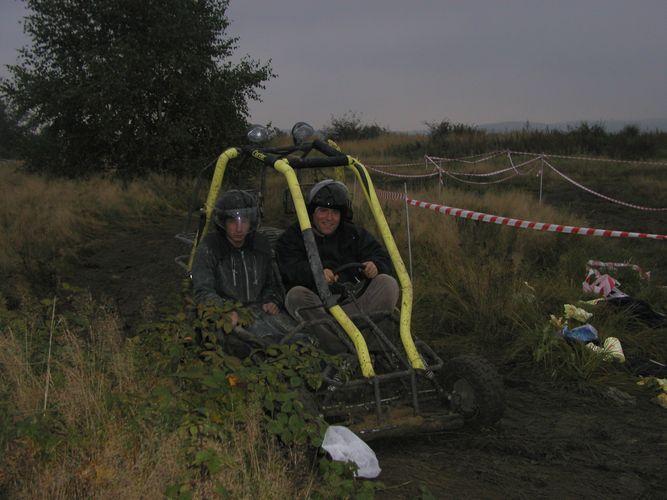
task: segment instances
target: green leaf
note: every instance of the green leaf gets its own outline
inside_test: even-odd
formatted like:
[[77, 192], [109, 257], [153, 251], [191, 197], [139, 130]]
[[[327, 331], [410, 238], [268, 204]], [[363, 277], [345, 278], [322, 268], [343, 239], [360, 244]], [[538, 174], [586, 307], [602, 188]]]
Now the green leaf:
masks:
[[165, 492], [165, 495], [169, 498], [175, 498], [177, 497], [179, 492], [180, 486], [179, 484], [173, 484], [168, 486]]
[[289, 427], [295, 434], [304, 429], [305, 423], [300, 417], [294, 414], [292, 414], [289, 418], [289, 424], [288, 422]]

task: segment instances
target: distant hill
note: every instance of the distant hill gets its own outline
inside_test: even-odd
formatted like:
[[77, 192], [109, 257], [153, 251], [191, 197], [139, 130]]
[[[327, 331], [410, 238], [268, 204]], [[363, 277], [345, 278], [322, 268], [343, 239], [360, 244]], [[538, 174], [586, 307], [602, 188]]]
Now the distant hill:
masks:
[[642, 131], [655, 131], [653, 130], [667, 131], [667, 118], [656, 118], [652, 119], [632, 120], [584, 120], [563, 122], [549, 123], [522, 121], [514, 121], [500, 122], [477, 125], [477, 128], [491, 132], [504, 132], [523, 129], [527, 127], [532, 130], [565, 130], [578, 127], [581, 123], [585, 121], [590, 124], [602, 124], [608, 132], [617, 132], [627, 125], [637, 125]]

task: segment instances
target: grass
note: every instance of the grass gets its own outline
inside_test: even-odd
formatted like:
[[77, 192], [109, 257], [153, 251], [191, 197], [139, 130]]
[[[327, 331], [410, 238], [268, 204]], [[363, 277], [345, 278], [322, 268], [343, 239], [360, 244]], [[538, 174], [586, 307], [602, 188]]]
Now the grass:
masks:
[[[550, 314], [561, 312], [563, 303], [574, 303], [583, 298], [581, 287], [588, 259], [620, 262], [630, 261], [652, 270], [653, 281], [643, 282], [632, 273], [621, 273], [622, 289], [633, 296], [645, 299], [658, 310], [667, 309], [667, 298], [664, 287], [667, 282], [667, 271], [664, 266], [664, 241], [629, 240], [563, 235], [511, 228], [458, 219], [410, 207], [413, 254], [415, 301], [414, 332], [453, 354], [477, 349], [502, 363], [513, 364], [515, 356], [522, 352], [523, 367], [535, 362], [530, 352], [540, 349], [542, 330]], [[546, 174], [543, 202], [538, 201], [538, 179], [533, 176], [518, 177], [498, 186], [476, 187], [448, 182], [444, 189], [437, 186], [436, 180], [408, 181], [410, 197], [462, 208], [529, 220], [578, 226], [665, 232], [665, 219], [660, 213], [636, 211], [600, 200], [568, 184], [551, 174]], [[665, 167], [558, 160], [553, 164], [586, 185], [624, 200], [655, 206], [667, 206]], [[621, 314], [607, 319], [599, 308], [593, 324], [600, 324], [601, 336], [617, 336], [626, 341], [631, 351], [645, 356], [649, 343], [652, 354], [663, 360], [667, 354], [667, 345], [648, 338], [654, 338], [646, 328], [635, 334], [625, 327], [629, 320]], [[405, 213], [402, 203], [383, 202], [384, 209], [406, 264], [408, 259]], [[280, 197], [284, 183], [277, 174], [270, 180], [271, 192], [268, 225], [285, 225], [290, 218], [281, 217]], [[472, 166], [457, 164], [450, 168], [486, 172], [508, 166], [507, 158], [499, 157], [488, 162]], [[367, 227], [374, 226], [358, 189], [355, 195], [355, 217]], [[371, 173], [377, 187], [402, 192], [404, 181]], [[359, 142], [357, 151], [373, 152], [373, 139]], [[372, 154], [368, 157], [359, 156], [366, 164], [380, 163], [384, 158]], [[411, 173], [425, 171], [422, 167], [399, 167], [391, 171]], [[578, 362], [589, 361], [589, 357], [571, 360], [575, 379]], [[374, 141], [377, 148], [386, 141], [383, 137]], [[560, 357], [569, 351], [553, 351]], [[590, 375], [601, 371], [591, 368]]]
[[[366, 159], [372, 159], [372, 163], [403, 163], [407, 159], [396, 151], [403, 147], [414, 142], [426, 143], [428, 137], [424, 135], [412, 135], [397, 133], [388, 133], [374, 139], [370, 139], [351, 141], [341, 141], [339, 144], [340, 148], [347, 153], [363, 161], [370, 161]], [[417, 161], [421, 161], [420, 157]]]
[[[50, 365], [51, 376], [49, 396], [44, 409], [47, 365], [46, 357], [52, 302], [26, 304], [22, 312], [0, 311], [3, 334], [0, 338], [0, 416], [3, 425], [0, 442], [4, 452], [0, 462], [0, 495], [14, 498], [46, 497], [51, 498], [137, 498], [154, 497], [180, 481], [195, 498], [210, 498], [216, 492], [224, 491], [232, 498], [304, 498], [313, 487], [306, 473], [296, 477], [293, 471], [302, 456], [286, 454], [275, 440], [261, 432], [261, 411], [251, 404], [240, 408], [236, 420], [226, 424], [237, 429], [226, 441], [203, 436], [195, 437], [195, 451], [189, 426], [183, 429], [170, 406], [161, 406], [155, 392], [156, 387], [172, 384], [171, 379], [147, 362], [142, 342], [125, 340], [118, 317], [112, 309], [94, 303], [86, 293], [74, 293], [55, 307], [54, 345]], [[192, 466], [192, 453], [200, 448], [222, 456], [222, 466], [213, 471], [194, 469], [194, 473], [185, 474]]]
[[[54, 350], [51, 363], [51, 390], [44, 412], [43, 408], [46, 379], [46, 341], [49, 331], [48, 321], [42, 313], [52, 305], [32, 304], [24, 306], [31, 314], [3, 312], [3, 335], [0, 339], [0, 393], [3, 397], [3, 417], [13, 422], [13, 428], [5, 428], [2, 436], [5, 449], [0, 486], [5, 495], [16, 497], [80, 498], [128, 493], [128, 485], [136, 493], [159, 490], [179, 469], [180, 453], [179, 438], [161, 435], [146, 427], [138, 434], [130, 431], [132, 416], [123, 413], [115, 403], [122, 395], [147, 393], [134, 361], [135, 355], [131, 346], [123, 341], [117, 318], [113, 312], [85, 301], [78, 304], [70, 304], [77, 312], [76, 321], [89, 323], [83, 328], [61, 314], [56, 315]], [[84, 340], [81, 329], [87, 331]], [[6, 435], [12, 429], [15, 436]]]
[[[4, 195], [0, 203], [0, 268], [3, 278], [0, 300], [0, 443], [0, 496], [65, 498], [116, 497], [143, 498], [161, 494], [191, 467], [190, 438], [150, 413], [153, 387], [164, 382], [164, 376], [146, 369], [144, 348], [126, 340], [117, 314], [112, 309], [94, 302], [88, 294], [58, 285], [58, 273], [68, 256], [76, 254], [96, 230], [130, 220], [139, 221], [160, 215], [182, 213], [190, 195], [190, 185], [176, 178], [154, 176], [127, 184], [100, 177], [77, 181], [45, 178], [21, 173], [14, 162], [0, 166], [0, 183]], [[237, 425], [244, 430], [229, 441], [203, 440], [200, 444], [222, 454], [227, 465], [214, 474], [192, 475], [192, 495], [201, 498], [212, 497], [214, 490], [224, 490], [233, 498], [304, 498], [312, 488], [307, 474], [293, 474], [301, 455], [287, 456], [276, 440], [260, 432], [260, 414], [249, 405]], [[58, 297], [53, 329], [50, 322], [52, 298], [40, 303], [34, 296], [50, 289]], [[47, 385], [48, 337], [53, 330], [54, 338]], [[48, 398], [43, 410], [47, 386]]]
[[[0, 267], [3, 296], [19, 296], [19, 301], [0, 301], [0, 446], [0, 495], [15, 497], [143, 497], [161, 494], [173, 483], [195, 497], [210, 497], [220, 490], [235, 498], [307, 497], [323, 490], [311, 470], [313, 458], [299, 451], [288, 451], [261, 430], [262, 411], [246, 402], [236, 409], [228, 424], [241, 430], [225, 440], [198, 434], [194, 449], [193, 437], [178, 430], [174, 407], [162, 402], [155, 389], [169, 385], [144, 346], [123, 338], [118, 315], [109, 307], [92, 302], [85, 292], [65, 293], [57, 286], [59, 269], [67, 257], [79, 251], [93, 230], [130, 220], [147, 220], [162, 213], [179, 214], [186, 208], [191, 184], [174, 178], [155, 176], [125, 184], [101, 177], [72, 181], [25, 175], [12, 163], [0, 166], [0, 228]], [[596, 384], [626, 375], [625, 369], [603, 361], [594, 353], [562, 343], [548, 326], [549, 314], [559, 314], [564, 303], [578, 303], [587, 259], [636, 262], [653, 273], [652, 281], [639, 280], [631, 271], [620, 273], [623, 290], [663, 311], [667, 308], [664, 242], [594, 238], [540, 233], [452, 218], [421, 209], [410, 208], [415, 294], [413, 332], [433, 344], [445, 358], [473, 351], [491, 357], [505, 373], [544, 378], [563, 384], [576, 383]], [[433, 181], [410, 181], [408, 191], [415, 198], [499, 215], [566, 224], [666, 232], [664, 215], [631, 211], [593, 198], [548, 174], [542, 203], [538, 202], [536, 178], [527, 176], [488, 188], [448, 184], [442, 189]], [[665, 168], [554, 161], [554, 165], [588, 186], [624, 200], [655, 206], [667, 206]], [[667, 359], [667, 337], [664, 329], [649, 329], [624, 314], [593, 307], [593, 323], [602, 335], [619, 337], [628, 355]], [[406, 160], [395, 152], [416, 137], [393, 134], [374, 140], [341, 143], [342, 148], [369, 164]], [[406, 211], [400, 202], [383, 202], [385, 213], [407, 265]], [[285, 225], [294, 217], [282, 215], [282, 185], [272, 173], [264, 220], [270, 225]], [[225, 466], [206, 469], [202, 463], [193, 467], [195, 450], [210, 450]], [[49, 332], [55, 333], [47, 409], [43, 412]], [[373, 174], [374, 183], [383, 188], [402, 192], [403, 182]], [[355, 218], [369, 228], [373, 225], [356, 192]], [[474, 167], [456, 166], [481, 171], [504, 165], [501, 158]], [[166, 345], [181, 357], [183, 346], [172, 338]], [[58, 298], [53, 330], [50, 321], [54, 290]]]
[[[564, 380], [606, 378], [597, 356], [585, 351], [573, 350], [553, 336], [545, 336], [543, 329], [550, 314], [557, 314], [565, 303], [575, 303], [584, 297], [581, 288], [588, 259], [620, 262], [630, 261], [652, 270], [652, 281], [642, 281], [631, 271], [621, 273], [622, 289], [634, 297], [645, 299], [659, 311], [667, 309], [667, 270], [664, 266], [664, 241], [626, 240], [563, 235], [516, 229], [444, 216], [424, 209], [410, 207], [415, 297], [413, 332], [432, 341], [446, 356], [477, 350], [509, 367], [518, 366], [560, 376]], [[448, 182], [445, 188], [438, 187], [435, 180], [408, 181], [408, 193], [414, 198], [482, 212], [530, 220], [578, 226], [665, 232], [665, 218], [660, 213], [631, 211], [594, 198], [561, 181], [556, 190], [549, 183], [543, 202], [539, 202], [534, 178], [522, 177], [499, 186], [475, 187]], [[665, 170], [651, 166], [606, 165], [599, 167], [575, 162], [559, 167], [594, 188], [623, 199], [653, 206], [667, 206]], [[600, 329], [602, 339], [608, 336], [618, 336], [631, 354], [666, 359], [667, 353], [664, 330], [653, 330], [637, 324], [622, 314], [610, 314], [603, 308], [596, 308], [592, 322]], [[382, 202], [407, 266], [407, 236], [404, 205], [397, 202]], [[403, 192], [403, 181], [372, 174], [377, 187]], [[457, 165], [450, 168], [478, 171], [492, 171], [507, 165], [501, 158], [473, 167]], [[357, 205], [355, 214], [368, 226], [374, 226], [367, 211]], [[409, 167], [394, 171], [415, 172]], [[644, 191], [650, 195], [645, 198], [636, 194]]]
[[15, 162], [0, 163], [0, 183], [3, 193], [0, 204], [0, 273], [4, 276], [13, 276], [10, 284], [5, 279], [0, 290], [7, 294], [8, 286], [24, 286], [42, 284], [53, 286], [59, 266], [65, 258], [76, 252], [78, 247], [95, 228], [120, 220], [142, 220], [160, 214], [182, 212], [185, 208], [189, 184], [175, 178], [155, 175], [126, 184], [99, 176], [84, 180], [64, 180], [24, 174], [19, 169], [19, 164]]

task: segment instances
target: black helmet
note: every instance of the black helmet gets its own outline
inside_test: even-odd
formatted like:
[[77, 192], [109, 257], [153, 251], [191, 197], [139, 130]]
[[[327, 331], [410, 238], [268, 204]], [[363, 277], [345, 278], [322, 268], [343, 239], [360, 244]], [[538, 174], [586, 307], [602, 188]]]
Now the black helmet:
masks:
[[352, 220], [352, 209], [348, 189], [342, 182], [331, 179], [326, 179], [315, 184], [311, 189], [307, 198], [308, 204], [308, 210], [311, 215], [317, 207], [323, 207], [336, 209], [340, 211], [342, 217], [347, 220]]
[[212, 219], [216, 226], [224, 232], [226, 221], [230, 219], [247, 220], [250, 224], [249, 232], [256, 230], [259, 224], [259, 212], [257, 199], [254, 195], [246, 191], [238, 190], [230, 190], [219, 196], [216, 202], [213, 210]]

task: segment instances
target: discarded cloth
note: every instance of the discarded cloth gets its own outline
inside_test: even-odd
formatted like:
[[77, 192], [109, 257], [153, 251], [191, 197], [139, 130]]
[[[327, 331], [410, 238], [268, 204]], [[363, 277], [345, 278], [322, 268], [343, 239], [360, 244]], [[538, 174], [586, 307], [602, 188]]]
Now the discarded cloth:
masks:
[[620, 309], [623, 309], [633, 317], [653, 328], [658, 328], [667, 326], [667, 315], [655, 311], [649, 304], [642, 300], [630, 297], [619, 289], [621, 283], [612, 277], [606, 274], [602, 274], [596, 269], [589, 267], [587, 275], [582, 285], [583, 291], [588, 293], [592, 293], [605, 299], [607, 304]]
[[322, 445], [322, 447], [331, 457], [334, 461], [351, 462], [357, 465], [358, 469], [355, 473], [355, 477], [359, 477], [372, 479], [377, 477], [381, 471], [376, 455], [370, 447], [348, 428], [343, 426], [329, 426], [326, 430]]
[[653, 328], [658, 328], [667, 326], [667, 315], [657, 312], [646, 302], [642, 300], [633, 298], [626, 295], [623, 297], [616, 297], [608, 298], [606, 302], [611, 306], [618, 308], [623, 310], [634, 318]]

